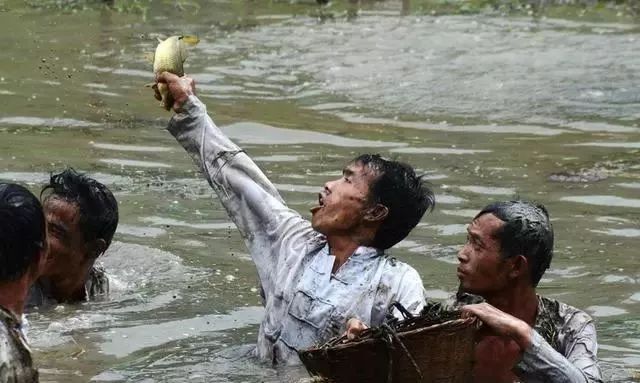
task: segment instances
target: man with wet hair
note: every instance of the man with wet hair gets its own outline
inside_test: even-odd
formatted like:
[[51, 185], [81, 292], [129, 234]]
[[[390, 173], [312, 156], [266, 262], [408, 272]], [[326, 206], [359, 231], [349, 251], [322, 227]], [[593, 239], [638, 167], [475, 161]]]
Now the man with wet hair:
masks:
[[42, 190], [43, 202], [48, 232], [49, 253], [48, 260], [41, 276], [33, 287], [29, 296], [28, 307], [40, 307], [58, 303], [74, 303], [98, 298], [107, 295], [109, 291], [109, 280], [104, 270], [94, 265], [97, 258], [105, 252], [110, 245], [118, 224], [118, 207], [116, 199], [108, 188], [98, 181], [69, 168], [58, 174], [51, 175], [49, 183]]
[[476, 380], [490, 382], [513, 381], [514, 377], [523, 382], [603, 382], [597, 360], [597, 342], [595, 325], [591, 317], [584, 312], [561, 302], [537, 295], [536, 288], [543, 275], [550, 265], [553, 254], [554, 234], [547, 210], [544, 206], [522, 201], [497, 202], [487, 206], [476, 216], [468, 228], [467, 242], [458, 255], [459, 265], [457, 270], [461, 291], [482, 297], [486, 302], [462, 307], [463, 312], [475, 315], [483, 322], [488, 331], [480, 340], [476, 347]]
[[[553, 255], [554, 233], [546, 207], [525, 201], [509, 201], [490, 204], [480, 211], [467, 228], [467, 242], [458, 254], [459, 265], [457, 271], [460, 288], [454, 308], [461, 308], [464, 313], [477, 316], [485, 325], [475, 349], [474, 381], [497, 383], [518, 381], [528, 383], [541, 382], [603, 382], [596, 358], [597, 348], [596, 330], [592, 318], [585, 312], [558, 301], [537, 295], [536, 288], [543, 275], [550, 265]], [[425, 309], [434, 312], [453, 308], [429, 302]], [[352, 323], [349, 331], [355, 335], [360, 329]]]
[[0, 382], [38, 382], [38, 372], [34, 366], [32, 356], [23, 332], [21, 318], [29, 289], [39, 275], [46, 258], [47, 248], [45, 222], [41, 204], [33, 194], [23, 187], [15, 184], [0, 183]]
[[415, 269], [388, 256], [385, 251], [406, 237], [435, 202], [433, 193], [409, 165], [387, 160], [377, 155], [362, 155], [348, 163], [340, 178], [326, 183], [318, 195], [318, 204], [311, 209], [312, 221], [308, 221], [287, 206], [274, 186], [246, 153], [224, 135], [207, 115], [206, 108], [195, 95], [193, 80], [163, 72], [158, 78], [159, 82], [166, 83], [175, 101], [173, 108], [177, 113], [169, 123], [168, 130], [195, 160], [241, 233], [256, 265], [264, 295], [266, 312], [260, 327], [256, 354], [261, 359], [272, 363], [299, 364], [297, 352], [344, 333], [348, 319], [355, 317], [370, 325], [380, 325], [393, 302], [397, 301], [413, 313], [420, 312], [424, 304], [424, 290], [421, 279]]

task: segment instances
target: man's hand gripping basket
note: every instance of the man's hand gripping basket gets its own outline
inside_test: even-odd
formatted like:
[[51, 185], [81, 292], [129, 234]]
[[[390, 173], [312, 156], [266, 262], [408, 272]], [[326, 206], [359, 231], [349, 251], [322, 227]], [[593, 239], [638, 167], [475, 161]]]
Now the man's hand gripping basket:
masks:
[[357, 340], [348, 341], [345, 337], [335, 338], [320, 347], [303, 351], [298, 354], [311, 376], [320, 376], [332, 383], [409, 383], [417, 382], [426, 383], [470, 383], [473, 363], [474, 337], [479, 326], [476, 318], [461, 318], [459, 312], [424, 313], [416, 317], [412, 317], [400, 306], [395, 304], [405, 315], [405, 321], [392, 320], [377, 328], [365, 330]]

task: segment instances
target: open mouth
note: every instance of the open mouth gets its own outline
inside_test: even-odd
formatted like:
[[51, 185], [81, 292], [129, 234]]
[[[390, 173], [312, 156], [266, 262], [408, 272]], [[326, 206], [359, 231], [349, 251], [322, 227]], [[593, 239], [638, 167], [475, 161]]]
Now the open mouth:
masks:
[[318, 205], [315, 206], [310, 209], [311, 213], [314, 214], [318, 211], [322, 209], [324, 206], [324, 202], [323, 198], [322, 193], [319, 193], [318, 196]]

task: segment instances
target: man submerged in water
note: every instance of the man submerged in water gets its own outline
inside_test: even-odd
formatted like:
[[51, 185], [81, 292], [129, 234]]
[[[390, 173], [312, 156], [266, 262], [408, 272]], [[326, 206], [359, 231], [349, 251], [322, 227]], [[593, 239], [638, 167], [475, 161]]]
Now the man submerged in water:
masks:
[[[475, 349], [474, 382], [498, 383], [519, 381], [528, 383], [559, 382], [603, 382], [597, 360], [597, 343], [595, 326], [591, 317], [582, 311], [558, 301], [537, 295], [536, 287], [552, 260], [554, 238], [553, 229], [546, 209], [542, 206], [523, 201], [492, 203], [479, 212], [467, 228], [467, 242], [458, 254], [459, 265], [457, 271], [461, 291], [454, 306], [461, 307], [462, 311], [477, 316], [486, 327], [481, 333]], [[425, 309], [434, 313], [449, 308], [436, 303], [429, 303]], [[356, 335], [364, 326], [354, 321], [349, 326], [350, 336]], [[485, 301], [478, 304], [471, 303]]]
[[72, 169], [67, 169], [62, 172], [51, 176], [50, 182], [42, 189], [44, 210], [48, 232], [49, 253], [46, 265], [41, 276], [30, 291], [27, 307], [40, 307], [58, 303], [74, 303], [94, 299], [109, 294], [109, 280], [104, 270], [94, 265], [97, 258], [105, 252], [110, 245], [118, 224], [118, 207], [115, 197], [105, 185]]
[[435, 202], [432, 191], [428, 189], [410, 166], [373, 155], [361, 155], [348, 164], [339, 179], [326, 183], [319, 194], [318, 205], [312, 209], [312, 222], [307, 221], [287, 206], [274, 186], [247, 154], [222, 133], [207, 115], [206, 108], [195, 95], [193, 80], [163, 72], [157, 81], [166, 83], [175, 101], [173, 108], [177, 113], [170, 121], [168, 129], [195, 160], [241, 233], [256, 265], [265, 297], [265, 316], [260, 327], [256, 353], [260, 359], [274, 363], [299, 364], [297, 352], [344, 332], [348, 318], [357, 317], [373, 327], [381, 324], [392, 303], [398, 301], [414, 314], [420, 312], [424, 304], [424, 290], [420, 276], [413, 268], [386, 255], [384, 251], [405, 238]]
[[40, 202], [31, 192], [20, 185], [0, 183], [0, 383], [29, 383], [38, 381], [38, 373], [33, 364], [32, 356], [24, 335], [21, 318], [29, 289], [40, 273], [46, 260], [47, 249], [45, 220]]

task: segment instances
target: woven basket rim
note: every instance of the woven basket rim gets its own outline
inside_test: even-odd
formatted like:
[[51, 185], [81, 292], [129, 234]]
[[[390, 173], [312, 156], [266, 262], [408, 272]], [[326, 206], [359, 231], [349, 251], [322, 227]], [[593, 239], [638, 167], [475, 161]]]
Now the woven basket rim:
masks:
[[[479, 324], [479, 321], [474, 317], [469, 317], [467, 318], [462, 318], [454, 319], [424, 327], [416, 328], [405, 331], [398, 331], [397, 335], [402, 338], [412, 335], [438, 330], [443, 327], [450, 327], [455, 328], [464, 327], [468, 327]], [[310, 353], [321, 352], [329, 350], [337, 351], [359, 346], [364, 344], [368, 344], [380, 340], [376, 338], [368, 337], [367, 338], [348, 341], [344, 343], [340, 343], [330, 347], [316, 347], [300, 351], [300, 353]]]

